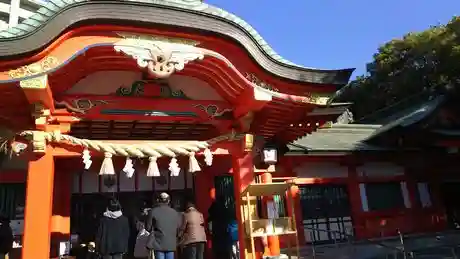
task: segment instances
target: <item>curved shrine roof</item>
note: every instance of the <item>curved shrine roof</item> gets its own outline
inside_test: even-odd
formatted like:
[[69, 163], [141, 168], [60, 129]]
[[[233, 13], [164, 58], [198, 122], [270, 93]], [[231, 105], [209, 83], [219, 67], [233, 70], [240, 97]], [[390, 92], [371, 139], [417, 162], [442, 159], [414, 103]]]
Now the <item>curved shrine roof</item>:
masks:
[[129, 21], [181, 27], [191, 29], [195, 29], [227, 36], [240, 43], [261, 66], [268, 71], [278, 76], [297, 81], [323, 84], [346, 85], [354, 69], [326, 70], [304, 67], [293, 63], [285, 59], [275, 52], [251, 26], [240, 18], [219, 8], [210, 5], [198, 0], [138, 0], [116, 1], [60, 0], [50, 0], [33, 15], [15, 27], [0, 32], [0, 56], [5, 57], [19, 55], [37, 50], [43, 47], [69, 27], [78, 23], [99, 20], [110, 23], [117, 23]]

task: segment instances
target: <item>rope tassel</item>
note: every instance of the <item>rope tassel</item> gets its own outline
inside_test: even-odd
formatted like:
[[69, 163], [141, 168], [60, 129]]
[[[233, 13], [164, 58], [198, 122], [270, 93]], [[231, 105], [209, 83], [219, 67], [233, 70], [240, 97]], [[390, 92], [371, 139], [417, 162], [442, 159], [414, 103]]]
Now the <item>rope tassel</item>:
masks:
[[127, 156], [124, 168], [122, 169], [123, 173], [124, 171], [125, 173], [128, 178], [132, 178], [133, 174], [134, 174], [135, 170], [133, 167], [133, 164], [132, 159], [131, 159], [128, 157]]
[[113, 166], [112, 158], [112, 154], [108, 152], [105, 152], [104, 155], [105, 157], [102, 163], [100, 170], [99, 175], [115, 175], [114, 164]]
[[204, 152], [204, 155], [205, 159], [204, 159], [207, 166], [211, 166], [213, 161], [213, 155], [211, 151], [209, 150], [211, 149], [206, 148]]
[[171, 173], [170, 175], [173, 176], [179, 176], [181, 168], [180, 170], [180, 168], [177, 162], [177, 159], [176, 158], [172, 158], [169, 164], [169, 169]]
[[84, 165], [84, 169], [87, 170], [91, 167], [92, 161], [91, 162], [91, 157], [90, 153], [88, 149], [85, 149], [83, 152], [82, 157]]
[[161, 176], [158, 166], [157, 161], [157, 157], [149, 157], [149, 163], [147, 171], [147, 176], [150, 177], [157, 177]]
[[200, 171], [201, 171], [201, 169], [197, 160], [194, 152], [191, 152], [189, 156], [189, 172], [194, 173]]

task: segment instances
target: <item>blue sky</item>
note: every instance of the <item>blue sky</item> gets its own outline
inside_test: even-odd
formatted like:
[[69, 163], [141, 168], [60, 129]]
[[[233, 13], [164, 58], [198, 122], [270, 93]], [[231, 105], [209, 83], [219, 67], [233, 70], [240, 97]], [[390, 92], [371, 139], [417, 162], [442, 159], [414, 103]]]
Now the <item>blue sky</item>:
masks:
[[365, 73], [365, 64], [371, 60], [379, 45], [394, 38], [398, 38], [410, 31], [420, 31], [430, 26], [449, 21], [452, 16], [460, 14], [460, 0], [390, 0], [382, 1], [360, 0], [228, 0], [205, 0], [205, 2], [222, 8], [242, 18], [252, 25], [279, 54], [295, 63], [310, 67], [331, 69], [353, 67], [357, 69], [353, 77]]

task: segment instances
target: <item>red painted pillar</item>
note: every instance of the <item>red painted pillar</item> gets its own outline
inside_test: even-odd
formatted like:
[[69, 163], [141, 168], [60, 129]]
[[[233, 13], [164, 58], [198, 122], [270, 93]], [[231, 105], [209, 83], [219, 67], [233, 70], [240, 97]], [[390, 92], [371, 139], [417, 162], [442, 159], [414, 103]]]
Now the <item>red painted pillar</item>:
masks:
[[51, 242], [52, 246], [51, 253], [52, 256], [58, 256], [60, 243], [70, 240], [70, 220], [71, 206], [72, 184], [72, 175], [73, 171], [69, 170], [63, 166], [64, 160], [57, 160], [56, 165], [53, 198], [53, 207], [51, 221]]
[[357, 166], [354, 164], [348, 164], [348, 189], [350, 201], [353, 224], [354, 229], [354, 233], [356, 237], [360, 238], [366, 235], [365, 232], [364, 224], [362, 216], [362, 207], [361, 196], [360, 192], [358, 175], [357, 170]]
[[51, 153], [47, 153], [39, 157], [35, 157], [29, 162], [28, 169], [26, 197], [25, 220], [24, 235], [23, 239], [24, 243], [22, 254], [22, 259], [43, 259], [50, 258], [50, 240], [51, 220], [53, 200], [54, 170], [54, 158]]
[[[297, 235], [299, 243], [300, 244], [305, 244], [306, 240], [302, 221], [302, 210], [300, 202], [299, 189], [299, 187], [295, 185], [290, 188], [290, 194], [292, 198], [292, 200], [287, 197], [286, 196], [287, 204], [288, 214], [291, 218], [294, 213], [295, 213], [295, 218], [296, 222], [295, 222], [297, 230]], [[292, 208], [294, 208], [294, 211], [292, 211]], [[285, 195], [288, 196], [289, 194]], [[290, 203], [293, 202], [293, 204]]]
[[[198, 210], [202, 213], [204, 218], [207, 223], [208, 216], [208, 210], [215, 198], [214, 177], [212, 170], [213, 170], [213, 167], [205, 168], [200, 172], [196, 173], [195, 178], [195, 184], [194, 188], [195, 196], [195, 203]], [[205, 254], [205, 258], [212, 258], [212, 236], [208, 229], [206, 223], [207, 247]]]
[[243, 153], [232, 153], [232, 165], [233, 169], [234, 183], [236, 215], [238, 223], [239, 235], [240, 257], [241, 259], [245, 259], [246, 243], [246, 238], [244, 224], [242, 214], [241, 205], [241, 192], [250, 184], [251, 184], [254, 178], [254, 172], [253, 157], [251, 153], [245, 152]]
[[[268, 236], [267, 238], [268, 248], [271, 256], [279, 256], [280, 254], [280, 242], [278, 236]], [[262, 184], [263, 183], [271, 183], [272, 181], [272, 174], [268, 172], [267, 172], [261, 175]], [[268, 213], [267, 210], [267, 203], [271, 201], [273, 202], [273, 196], [267, 196], [263, 197], [263, 203], [264, 209], [262, 210], [266, 213], [266, 217]]]

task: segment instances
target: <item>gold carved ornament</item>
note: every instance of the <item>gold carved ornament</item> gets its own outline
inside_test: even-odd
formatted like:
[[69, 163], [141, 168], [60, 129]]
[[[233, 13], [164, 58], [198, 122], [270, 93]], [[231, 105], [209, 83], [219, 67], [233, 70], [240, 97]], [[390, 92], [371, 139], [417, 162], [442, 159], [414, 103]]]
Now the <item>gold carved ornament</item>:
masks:
[[9, 71], [8, 74], [11, 78], [13, 78], [17, 79], [35, 75], [48, 71], [58, 66], [60, 63], [57, 58], [50, 56], [48, 56], [38, 62], [23, 66]]
[[[301, 102], [308, 103], [319, 105], [325, 105], [329, 102], [330, 98], [330, 94], [316, 93], [312, 93], [308, 92], [309, 93], [305, 93], [305, 97], [304, 95]], [[262, 88], [271, 92], [279, 93], [280, 91], [279, 89], [261, 80], [255, 75], [251, 73], [246, 73], [245, 78], [252, 83]]]

